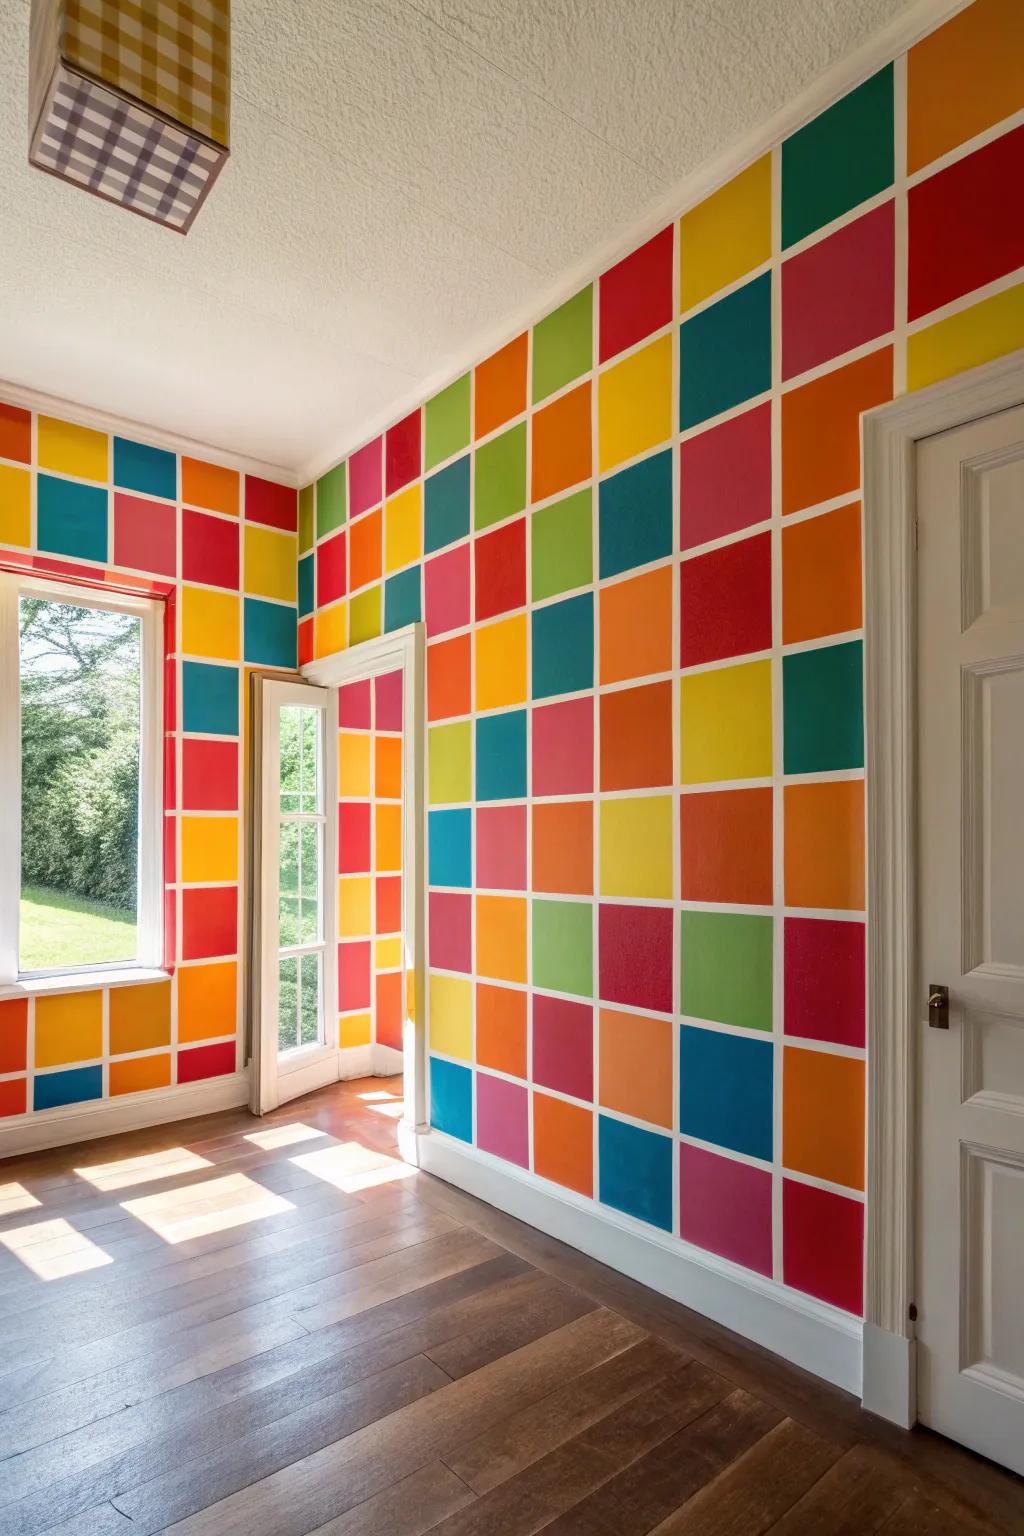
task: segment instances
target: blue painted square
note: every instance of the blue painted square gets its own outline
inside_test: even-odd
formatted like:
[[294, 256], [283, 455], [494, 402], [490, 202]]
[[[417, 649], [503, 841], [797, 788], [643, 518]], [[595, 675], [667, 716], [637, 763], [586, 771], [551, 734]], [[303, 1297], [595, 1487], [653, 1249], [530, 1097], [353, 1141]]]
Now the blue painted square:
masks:
[[244, 603], [244, 658], [247, 663], [293, 669], [297, 666], [297, 611], [293, 607], [246, 596]]
[[527, 791], [527, 722], [525, 709], [477, 718], [476, 724], [476, 773], [477, 801], [525, 798]]
[[233, 666], [191, 661], [183, 661], [182, 666], [182, 690], [183, 696], [182, 727], [185, 732], [225, 735], [239, 735], [239, 670]]
[[773, 1043], [685, 1025], [680, 1027], [680, 1129], [683, 1133], [732, 1150], [771, 1161], [773, 1153]]
[[169, 451], [114, 436], [114, 484], [120, 488], [174, 500], [177, 496], [177, 460], [175, 454]]
[[685, 430], [771, 388], [771, 274], [766, 273], [690, 318], [680, 326], [680, 430]]
[[392, 631], [422, 620], [421, 589], [421, 568], [418, 564], [387, 579], [384, 585], [384, 631]]
[[37, 489], [37, 545], [40, 551], [93, 561], [106, 562], [108, 551], [108, 492], [102, 488], [39, 474]]
[[587, 593], [534, 610], [532, 614], [532, 695], [536, 699], [592, 688], [594, 676], [594, 630], [593, 593]]
[[599, 1202], [667, 1231], [672, 1231], [672, 1139], [602, 1115], [599, 1119]]
[[454, 542], [468, 533], [470, 525], [470, 456], [468, 454], [425, 480], [424, 505], [425, 528], [424, 539], [425, 554], [429, 554]]
[[599, 571], [602, 579], [671, 555], [673, 550], [673, 498], [671, 449], [646, 459], [602, 481], [599, 488]]
[[472, 854], [471, 811], [467, 808], [434, 810], [428, 813], [428, 880], [431, 885], [462, 888], [469, 888], [472, 884]]
[[96, 1065], [36, 1075], [33, 1084], [33, 1109], [37, 1111], [102, 1098], [102, 1066]]
[[298, 608], [300, 617], [305, 617], [314, 611], [314, 558], [312, 552], [300, 558], [298, 562]]
[[432, 1056], [430, 1060], [430, 1123], [434, 1129], [467, 1142], [472, 1143], [472, 1072], [466, 1067]]

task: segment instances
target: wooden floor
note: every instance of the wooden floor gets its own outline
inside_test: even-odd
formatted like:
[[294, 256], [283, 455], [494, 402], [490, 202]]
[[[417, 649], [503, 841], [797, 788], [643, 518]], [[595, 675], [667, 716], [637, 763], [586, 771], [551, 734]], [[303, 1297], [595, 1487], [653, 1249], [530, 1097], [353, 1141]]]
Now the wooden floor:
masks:
[[0, 1166], [0, 1528], [4, 1536], [184, 1533], [193, 1536], [419, 1536], [516, 1536], [541, 1530], [559, 1535], [801, 1536], [1024, 1531], [1022, 1483], [924, 1431], [905, 1436], [860, 1411], [852, 1400], [654, 1293], [394, 1159], [395, 1084], [374, 1079], [323, 1090], [259, 1122], [241, 1110], [26, 1158]]

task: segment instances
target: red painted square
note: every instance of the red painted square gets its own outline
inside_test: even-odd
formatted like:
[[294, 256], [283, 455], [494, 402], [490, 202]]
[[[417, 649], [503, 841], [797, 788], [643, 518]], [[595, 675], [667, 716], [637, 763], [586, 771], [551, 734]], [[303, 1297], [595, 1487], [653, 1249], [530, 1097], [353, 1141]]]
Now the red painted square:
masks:
[[352, 454], [348, 464], [349, 488], [348, 517], [352, 518], [381, 503], [382, 497], [382, 461], [383, 439], [378, 436]]
[[685, 667], [771, 648], [772, 639], [771, 590], [771, 539], [768, 531], [683, 562], [680, 567], [681, 665]]
[[525, 804], [476, 809], [476, 887], [486, 889], [524, 890], [526, 886], [526, 837], [527, 815]]
[[765, 788], [682, 794], [680, 806], [681, 892], [682, 900], [771, 905], [773, 897], [773, 790]]
[[238, 809], [238, 741], [222, 741], [213, 739], [185, 738], [182, 744], [182, 810], [233, 811]]
[[293, 532], [297, 530], [297, 492], [295, 488], [279, 484], [256, 476], [245, 475], [245, 514], [246, 520]]
[[314, 624], [312, 616], [299, 621], [297, 641], [297, 660], [300, 667], [308, 663], [314, 659], [315, 642], [314, 637]]
[[341, 942], [338, 947], [338, 1002], [339, 1012], [367, 1009], [371, 1006], [371, 943], [365, 939], [354, 942]]
[[25, 1071], [27, 1063], [28, 1002], [26, 997], [0, 1002], [0, 1075]]
[[680, 1236], [685, 1240], [764, 1275], [772, 1275], [772, 1178], [769, 1172], [684, 1143], [680, 1145]]
[[375, 721], [376, 729], [388, 732], [400, 732], [403, 728], [403, 674], [400, 668], [386, 674], [378, 675], [374, 680], [375, 712]]
[[159, 503], [118, 492], [114, 496], [114, 564], [173, 577], [176, 573], [176, 509], [173, 504]]
[[1024, 124], [908, 190], [908, 319], [915, 319], [1024, 265]]
[[388, 429], [385, 442], [386, 493], [389, 497], [421, 474], [421, 412], [419, 408]]
[[892, 330], [894, 322], [895, 220], [892, 200], [856, 220], [784, 263], [782, 277], [782, 350], [783, 378], [788, 379], [832, 359]]
[[230, 589], [238, 591], [240, 576], [239, 547], [239, 527], [236, 520], [211, 516], [185, 508], [182, 513], [182, 579]]
[[177, 860], [177, 823], [176, 818], [172, 813], [163, 817], [163, 876], [165, 883], [173, 884], [176, 880]]
[[858, 1047], [865, 1045], [865, 931], [863, 922], [792, 918], [784, 919], [784, 1017], [786, 1034]]
[[469, 974], [472, 970], [472, 898], [471, 894], [435, 892], [429, 894], [429, 923], [428, 956], [430, 967]]
[[668, 1013], [673, 1009], [672, 975], [673, 971], [673, 913], [670, 909], [601, 903], [599, 910], [599, 997], [604, 1001]]
[[237, 955], [237, 925], [238, 889], [236, 885], [186, 888], [182, 894], [182, 959], [187, 960]]
[[673, 226], [670, 225], [603, 274], [599, 282], [599, 360], [603, 362], [636, 343], [671, 321], [673, 310]]
[[475, 617], [477, 622], [524, 606], [526, 601], [526, 519], [522, 518], [476, 538], [474, 546], [475, 582]]
[[164, 924], [163, 929], [163, 952], [165, 969], [173, 972], [177, 955], [177, 921], [176, 890], [172, 888], [164, 890], [163, 903]]
[[193, 1049], [179, 1050], [177, 1058], [177, 1082], [182, 1084], [235, 1073], [236, 1067], [236, 1043], [232, 1040], [197, 1047]]
[[768, 401], [680, 444], [680, 518], [681, 548], [685, 550], [722, 537], [771, 518], [772, 493], [771, 405]]
[[338, 870], [339, 874], [352, 873], [365, 873], [371, 869], [371, 808], [369, 804], [355, 803], [340, 803], [338, 813], [338, 833], [339, 839]]
[[163, 666], [163, 725], [165, 732], [175, 730], [177, 719], [177, 668], [176, 659], [172, 656], [166, 659]]
[[863, 1203], [790, 1179], [783, 1180], [783, 1283], [859, 1316], [863, 1306]]
[[316, 546], [316, 603], [318, 607], [326, 606], [346, 594], [347, 581], [346, 564], [346, 534], [344, 529]]
[[427, 634], [433, 636], [468, 625], [470, 621], [470, 551], [467, 543], [426, 561], [424, 569], [425, 610]]
[[375, 935], [385, 935], [402, 932], [402, 893], [400, 876], [377, 877], [375, 887]]
[[344, 685], [339, 688], [339, 727], [351, 729], [371, 729], [371, 684], [369, 679]]
[[0, 1117], [5, 1117], [26, 1112], [26, 1078], [21, 1078], [0, 1083]]
[[532, 1080], [536, 1085], [553, 1089], [579, 1099], [593, 1101], [593, 1051], [594, 1025], [592, 1004], [586, 1004], [535, 994], [532, 1003]]
[[27, 464], [31, 464], [31, 415], [30, 411], [0, 402], [0, 458]]
[[537, 796], [583, 793], [592, 793], [594, 785], [594, 699], [589, 697], [534, 708], [532, 712], [532, 793]]
[[378, 975], [375, 979], [375, 998], [376, 1002], [375, 1029], [377, 1043], [400, 1051], [403, 1046], [403, 975], [400, 971]]
[[471, 709], [471, 636], [467, 633], [430, 644], [427, 649], [427, 719], [433, 721], [468, 714]]
[[176, 780], [176, 744], [174, 735], [166, 735], [164, 742], [164, 805], [167, 810], [177, 806]]

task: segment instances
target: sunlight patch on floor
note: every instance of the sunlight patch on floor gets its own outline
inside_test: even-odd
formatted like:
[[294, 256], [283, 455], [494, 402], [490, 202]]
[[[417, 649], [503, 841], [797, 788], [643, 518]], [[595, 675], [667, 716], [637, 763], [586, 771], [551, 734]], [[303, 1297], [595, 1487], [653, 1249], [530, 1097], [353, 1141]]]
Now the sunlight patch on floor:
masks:
[[122, 1208], [143, 1222], [167, 1243], [176, 1244], [201, 1236], [226, 1230], [283, 1213], [295, 1208], [290, 1202], [242, 1174], [238, 1173], [204, 1183], [122, 1202]]
[[348, 1142], [291, 1158], [292, 1162], [347, 1193], [351, 1193], [413, 1176], [418, 1172], [415, 1168], [397, 1159], [354, 1142]]
[[325, 1136], [327, 1132], [298, 1122], [282, 1126], [274, 1126], [262, 1131], [247, 1133], [244, 1139], [265, 1150], [278, 1148]]
[[404, 1103], [400, 1100], [396, 1102], [384, 1103], [374, 1103], [366, 1106], [371, 1112], [392, 1119], [400, 1119], [404, 1111]]
[[389, 1101], [395, 1100], [398, 1096], [382, 1089], [360, 1093], [357, 1097], [363, 1102]]
[[182, 1147], [175, 1147], [105, 1164], [75, 1168], [76, 1175], [103, 1191], [115, 1191], [122, 1188], [197, 1171], [213, 1166], [208, 1160]]
[[55, 1218], [0, 1233], [0, 1243], [39, 1278], [45, 1281], [62, 1278], [105, 1266], [113, 1262], [112, 1257], [63, 1218]]
[[14, 1214], [24, 1210], [39, 1207], [42, 1203], [19, 1183], [15, 1182], [0, 1185], [0, 1218]]

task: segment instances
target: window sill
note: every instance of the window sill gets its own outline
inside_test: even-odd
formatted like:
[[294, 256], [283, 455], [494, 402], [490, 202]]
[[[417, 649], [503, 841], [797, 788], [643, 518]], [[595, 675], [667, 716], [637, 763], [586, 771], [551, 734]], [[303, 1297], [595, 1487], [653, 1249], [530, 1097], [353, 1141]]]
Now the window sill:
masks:
[[48, 994], [69, 993], [97, 990], [103, 988], [161, 982], [171, 980], [170, 973], [164, 970], [139, 966], [127, 966], [107, 970], [83, 971], [24, 978], [12, 983], [0, 984], [0, 1001]]

